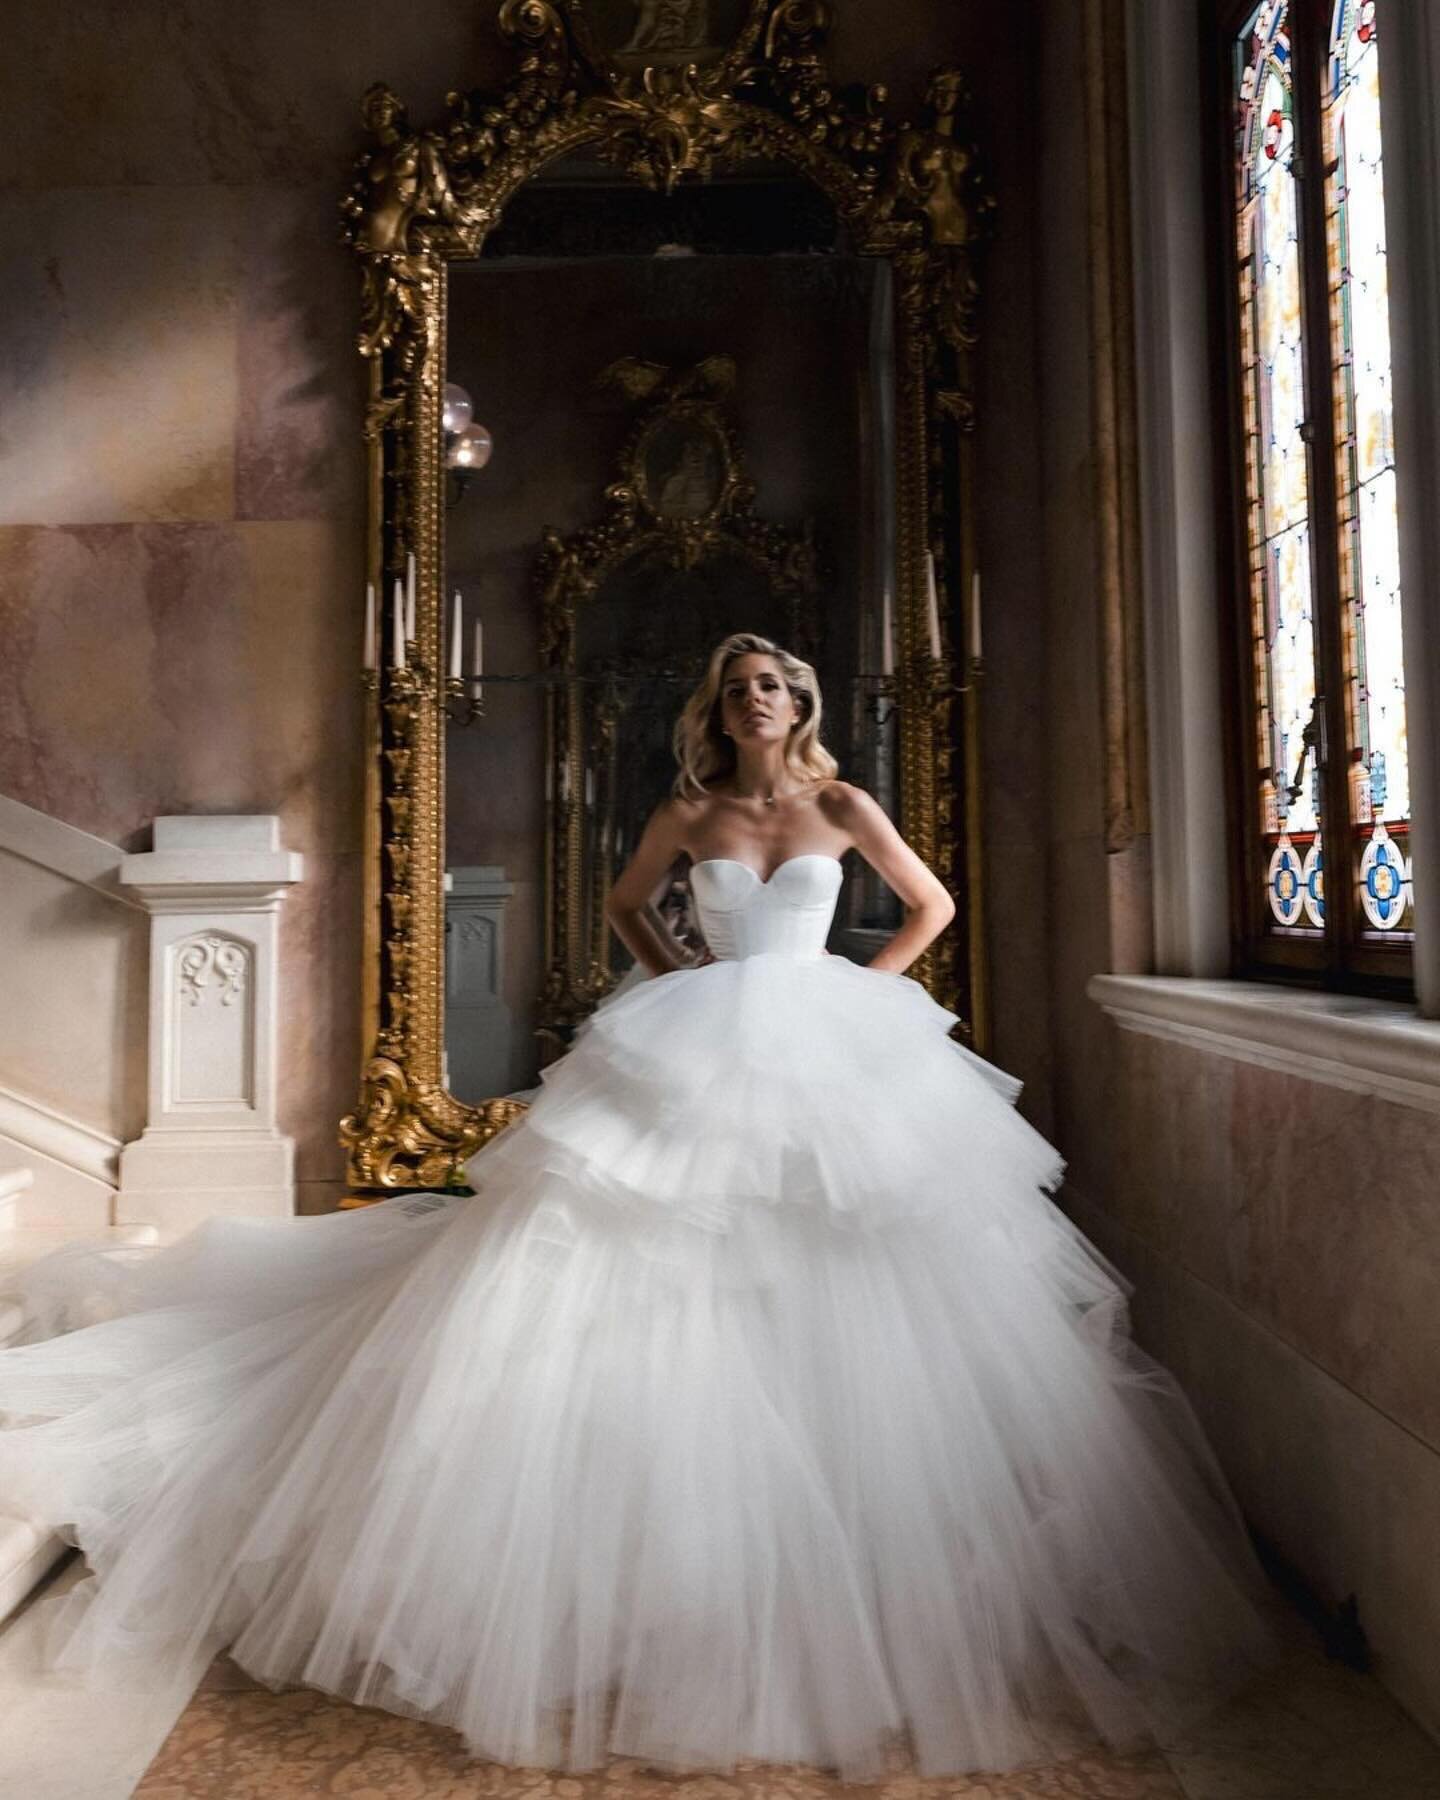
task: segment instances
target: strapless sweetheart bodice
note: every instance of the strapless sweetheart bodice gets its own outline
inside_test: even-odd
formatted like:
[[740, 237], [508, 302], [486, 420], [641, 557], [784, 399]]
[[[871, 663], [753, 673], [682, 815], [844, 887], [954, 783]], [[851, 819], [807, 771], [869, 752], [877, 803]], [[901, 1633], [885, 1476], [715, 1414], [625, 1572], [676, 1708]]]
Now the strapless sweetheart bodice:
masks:
[[840, 862], [831, 855], [807, 853], [787, 858], [764, 880], [748, 864], [726, 858], [709, 858], [693, 863], [689, 877], [698, 915], [710, 952], [718, 960], [740, 960], [760, 954], [777, 954], [801, 958], [819, 957], [823, 951], [843, 878]]

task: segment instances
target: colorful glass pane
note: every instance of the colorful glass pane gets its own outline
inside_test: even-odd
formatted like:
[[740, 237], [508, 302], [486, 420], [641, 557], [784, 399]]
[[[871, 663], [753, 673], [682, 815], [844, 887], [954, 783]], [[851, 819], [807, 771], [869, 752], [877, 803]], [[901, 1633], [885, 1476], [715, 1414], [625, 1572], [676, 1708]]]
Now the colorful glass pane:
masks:
[[1314, 931], [1322, 921], [1319, 782], [1316, 756], [1303, 754], [1315, 707], [1316, 676], [1297, 197], [1288, 5], [1273, 0], [1258, 7], [1235, 43], [1234, 73], [1237, 132], [1237, 236], [1251, 620], [1261, 841], [1260, 870], [1271, 929]]
[[1354, 869], [1361, 909], [1372, 931], [1387, 935], [1410, 930], [1411, 916], [1408, 849], [1410, 802], [1400, 598], [1376, 0], [1334, 0], [1323, 112], [1326, 155], [1326, 200], [1340, 543], [1339, 552]]

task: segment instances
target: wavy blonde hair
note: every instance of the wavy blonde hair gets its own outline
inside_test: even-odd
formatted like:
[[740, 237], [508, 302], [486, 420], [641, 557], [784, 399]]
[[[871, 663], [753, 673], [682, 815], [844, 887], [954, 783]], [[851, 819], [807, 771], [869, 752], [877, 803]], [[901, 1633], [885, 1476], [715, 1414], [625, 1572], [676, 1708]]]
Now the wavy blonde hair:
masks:
[[741, 632], [729, 636], [712, 651], [704, 677], [686, 703], [674, 727], [674, 750], [680, 768], [671, 790], [676, 797], [694, 799], [703, 797], [710, 783], [735, 771], [737, 761], [734, 743], [721, 729], [722, 691], [728, 668], [738, 657], [753, 653], [773, 658], [801, 714], [788, 739], [785, 754], [786, 768], [806, 781], [821, 781], [835, 777], [839, 764], [819, 740], [822, 701], [815, 669], [771, 640], [753, 633]]

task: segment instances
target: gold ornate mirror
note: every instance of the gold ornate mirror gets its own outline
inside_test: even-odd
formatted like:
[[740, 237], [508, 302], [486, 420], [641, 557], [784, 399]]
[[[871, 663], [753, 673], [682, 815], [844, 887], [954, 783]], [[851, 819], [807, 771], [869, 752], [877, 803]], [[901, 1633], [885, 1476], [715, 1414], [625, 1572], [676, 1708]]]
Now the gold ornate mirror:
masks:
[[[976, 794], [978, 648], [967, 632], [973, 566], [969, 438], [976, 285], [972, 259], [990, 212], [955, 70], [936, 72], [918, 124], [891, 122], [881, 89], [838, 91], [825, 64], [826, 0], [504, 0], [497, 20], [518, 61], [504, 92], [452, 94], [448, 120], [417, 131], [387, 88], [365, 97], [371, 138], [344, 210], [365, 277], [361, 352], [370, 360], [370, 578], [379, 600], [377, 667], [367, 674], [371, 752], [367, 822], [366, 1060], [359, 1108], [342, 1126], [357, 1189], [446, 1185], [477, 1146], [519, 1112], [540, 1067], [622, 972], [602, 921], [605, 890], [668, 781], [668, 727], [719, 635], [757, 629], [790, 642], [820, 669], [830, 744], [845, 774], [873, 791], [957, 897], [957, 920], [913, 970], [983, 1045], [985, 1022]], [[860, 957], [899, 920], [892, 895], [860, 868], [849, 875], [831, 946]], [[455, 448], [467, 398], [495, 443], [489, 465], [472, 476]]]

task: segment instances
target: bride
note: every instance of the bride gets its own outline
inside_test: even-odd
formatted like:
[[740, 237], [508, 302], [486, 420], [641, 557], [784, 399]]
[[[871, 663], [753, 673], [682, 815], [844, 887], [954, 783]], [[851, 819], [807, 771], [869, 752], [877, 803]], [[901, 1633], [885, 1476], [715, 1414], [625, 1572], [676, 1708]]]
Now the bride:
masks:
[[[51, 1655], [93, 1680], [130, 1646], [177, 1657], [217, 1640], [260, 1682], [307, 1685], [458, 1728], [476, 1756], [582, 1770], [615, 1751], [679, 1769], [795, 1759], [871, 1778], [907, 1755], [922, 1774], [1014, 1768], [1084, 1734], [1126, 1745], [1165, 1730], [1268, 1654], [1260, 1582], [1232, 1502], [1176, 1383], [1128, 1342], [1123, 1282], [1052, 1202], [1061, 1158], [1012, 1108], [1019, 1086], [950, 1039], [954, 1018], [901, 973], [952, 917], [952, 901], [867, 794], [833, 777], [813, 670], [765, 639], [741, 633], [718, 646], [675, 731], [680, 775], [613, 892], [614, 927], [648, 973], [594, 1014], [525, 1114], [466, 1166], [477, 1197], [399, 1196], [364, 1211], [275, 1221], [215, 1220], [164, 1251], [60, 1250], [22, 1277], [29, 1340], [0, 1356], [0, 1490], [79, 1542], [96, 1577], [55, 1605]], [[847, 850], [858, 850], [905, 902], [905, 923], [867, 969], [823, 953]], [[692, 966], [647, 911], [646, 898], [682, 852], [709, 952]]]

